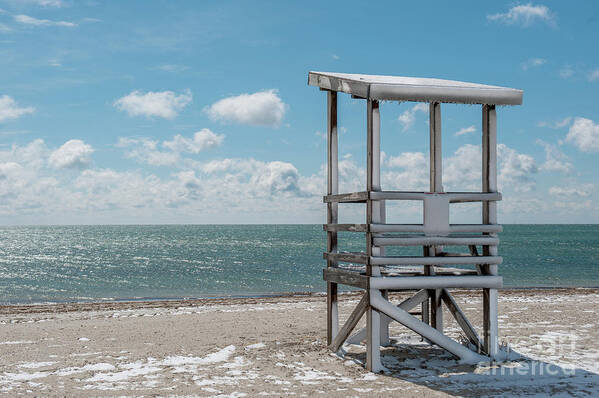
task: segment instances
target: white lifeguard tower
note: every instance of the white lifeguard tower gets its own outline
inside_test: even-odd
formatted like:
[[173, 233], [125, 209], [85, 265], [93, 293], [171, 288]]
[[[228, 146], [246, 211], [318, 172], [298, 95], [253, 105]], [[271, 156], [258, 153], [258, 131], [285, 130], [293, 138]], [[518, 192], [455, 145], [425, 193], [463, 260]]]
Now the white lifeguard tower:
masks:
[[[497, 269], [502, 260], [498, 253], [498, 233], [502, 228], [497, 223], [496, 202], [502, 199], [497, 191], [496, 126], [496, 105], [521, 105], [523, 94], [522, 90], [486, 85], [437, 79], [317, 72], [309, 72], [308, 83], [327, 92], [328, 172], [328, 188], [324, 201], [327, 205], [327, 252], [323, 254], [328, 263], [323, 276], [327, 283], [327, 341], [330, 349], [336, 353], [344, 342], [367, 341], [367, 369], [374, 372], [382, 371], [379, 346], [389, 344], [389, 322], [396, 321], [466, 362], [475, 362], [498, 358], [497, 289], [503, 286]], [[430, 104], [430, 192], [386, 191], [381, 189], [380, 166], [381, 154], [379, 100], [425, 102]], [[482, 182], [480, 192], [443, 192], [442, 180], [441, 122], [441, 103], [482, 104]], [[342, 92], [366, 101], [367, 131], [367, 158], [366, 189], [360, 192], [338, 193], [338, 180], [337, 92]], [[483, 326], [482, 341], [450, 293], [449, 288], [483, 289]], [[410, 200], [423, 202], [423, 224], [386, 224], [385, 200]], [[482, 202], [482, 224], [449, 224], [449, 204], [463, 202]], [[343, 326], [339, 330], [338, 311], [338, 283], [364, 289], [362, 298]], [[366, 203], [366, 224], [338, 224], [338, 203]], [[364, 252], [339, 252], [337, 236], [340, 230], [365, 233], [366, 245]], [[469, 347], [443, 334], [443, 302], [447, 307], [469, 340]], [[423, 256], [385, 256], [385, 246], [422, 246]], [[388, 301], [388, 291], [416, 291], [413, 296], [397, 305]], [[444, 246], [468, 246], [468, 253], [449, 253], [444, 250]], [[364, 313], [368, 316], [366, 328], [350, 336]], [[408, 311], [421, 304], [421, 321]], [[455, 268], [456, 264], [470, 267]]]

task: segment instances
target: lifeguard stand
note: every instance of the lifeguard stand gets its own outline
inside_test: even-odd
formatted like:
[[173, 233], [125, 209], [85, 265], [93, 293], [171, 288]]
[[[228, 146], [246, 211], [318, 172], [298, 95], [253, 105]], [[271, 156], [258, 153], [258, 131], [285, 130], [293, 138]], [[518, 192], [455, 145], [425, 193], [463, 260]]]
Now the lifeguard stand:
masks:
[[[523, 91], [509, 88], [437, 79], [316, 72], [309, 72], [308, 84], [327, 92], [328, 170], [328, 188], [324, 201], [327, 205], [327, 252], [323, 254], [328, 263], [323, 276], [327, 283], [327, 341], [330, 349], [336, 353], [345, 342], [367, 341], [367, 369], [376, 372], [383, 370], [379, 346], [389, 344], [388, 326], [391, 321], [396, 321], [422, 336], [426, 341], [438, 345], [466, 362], [474, 362], [499, 357], [497, 311], [497, 289], [503, 286], [497, 269], [502, 260], [498, 253], [498, 233], [502, 228], [497, 223], [496, 202], [502, 199], [497, 191], [496, 126], [496, 105], [518, 105], [522, 103]], [[426, 102], [430, 104], [430, 192], [386, 191], [381, 190], [380, 165], [381, 157], [379, 100]], [[441, 122], [441, 103], [482, 104], [482, 184], [480, 192], [444, 192], [442, 181]], [[339, 91], [366, 101], [367, 141], [366, 190], [360, 192], [338, 193], [337, 95]], [[483, 336], [482, 341], [450, 293], [449, 288], [483, 289]], [[407, 200], [423, 202], [423, 224], [386, 224], [385, 200]], [[482, 202], [482, 224], [449, 224], [449, 204], [462, 202]], [[361, 299], [341, 329], [338, 320], [338, 283], [366, 290]], [[340, 203], [366, 203], [366, 224], [338, 224], [338, 207]], [[339, 252], [338, 247], [338, 231], [365, 233], [366, 247], [364, 252]], [[469, 340], [469, 347], [443, 334], [443, 302], [447, 307]], [[386, 246], [422, 246], [422, 256], [385, 256]], [[387, 300], [388, 291], [417, 291], [413, 296], [397, 305]], [[444, 246], [467, 246], [469, 253], [447, 253]], [[364, 313], [368, 316], [366, 328], [350, 335]], [[421, 321], [408, 311], [421, 304]], [[466, 264], [471, 267], [448, 268]]]

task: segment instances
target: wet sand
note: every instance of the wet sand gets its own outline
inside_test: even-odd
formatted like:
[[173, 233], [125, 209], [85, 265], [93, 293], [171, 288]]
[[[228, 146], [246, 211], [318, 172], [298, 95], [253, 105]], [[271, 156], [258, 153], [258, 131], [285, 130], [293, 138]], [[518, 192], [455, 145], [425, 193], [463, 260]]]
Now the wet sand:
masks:
[[[317, 295], [232, 299], [151, 301], [62, 304], [0, 307], [0, 392], [10, 396], [267, 396], [464, 396], [546, 394], [589, 396], [599, 395], [599, 289], [547, 289], [509, 290], [500, 291], [500, 339], [523, 358], [499, 365], [461, 365], [445, 352], [422, 342], [418, 337], [397, 323], [392, 324], [393, 347], [383, 348], [382, 359], [389, 372], [375, 375], [364, 370], [365, 347], [358, 345], [344, 346], [344, 357], [334, 355], [326, 349], [325, 297]], [[477, 328], [482, 324], [481, 296], [458, 290], [454, 296]], [[342, 322], [360, 298], [354, 293], [342, 295], [340, 313]], [[446, 332], [458, 339], [460, 332], [447, 310], [444, 315]]]

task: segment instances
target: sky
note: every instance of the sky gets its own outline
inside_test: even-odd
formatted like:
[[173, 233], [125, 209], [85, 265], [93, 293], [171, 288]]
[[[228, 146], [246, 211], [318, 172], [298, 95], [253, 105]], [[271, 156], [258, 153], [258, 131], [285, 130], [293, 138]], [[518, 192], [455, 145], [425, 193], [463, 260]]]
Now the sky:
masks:
[[[306, 84], [309, 70], [321, 71], [442, 78], [524, 89], [523, 106], [498, 107], [498, 184], [504, 200], [497, 206], [501, 223], [599, 223], [599, 66], [599, 2], [463, 2], [176, 1], [0, 0], [0, 224], [320, 223], [325, 221], [326, 94]], [[382, 188], [390, 190], [428, 190], [428, 115], [425, 104], [388, 102], [381, 104]], [[443, 184], [446, 191], [480, 190], [481, 106], [442, 104]], [[340, 190], [344, 192], [365, 190], [366, 102], [339, 94]], [[389, 203], [389, 222], [420, 222], [423, 214], [419, 202]], [[452, 222], [480, 222], [480, 204], [452, 206]], [[363, 206], [341, 205], [341, 222], [363, 222]]]

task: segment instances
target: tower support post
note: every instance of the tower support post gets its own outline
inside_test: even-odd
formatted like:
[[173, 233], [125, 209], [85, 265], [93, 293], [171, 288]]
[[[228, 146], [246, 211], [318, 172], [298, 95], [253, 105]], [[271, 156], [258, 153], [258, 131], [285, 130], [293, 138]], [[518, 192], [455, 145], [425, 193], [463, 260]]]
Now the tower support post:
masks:
[[[381, 155], [380, 144], [380, 110], [378, 101], [369, 99], [367, 102], [367, 171], [366, 192], [381, 191], [380, 178], [380, 159]], [[381, 332], [381, 316], [378, 310], [377, 310], [369, 304], [367, 312], [367, 369], [373, 372], [378, 372], [383, 370], [380, 358]], [[368, 225], [381, 223], [381, 202], [373, 200], [369, 197], [367, 201], [366, 218], [366, 224]], [[369, 259], [373, 256], [380, 256], [380, 248], [374, 245], [372, 232], [369, 227], [366, 236], [366, 254]], [[380, 276], [380, 267], [377, 265], [372, 265], [368, 259], [367, 265], [367, 276]]]
[[[438, 193], [443, 192], [442, 175], [442, 149], [441, 126], [441, 108], [439, 102], [431, 102], [429, 106], [429, 122], [430, 144], [430, 192]], [[441, 293], [441, 289], [429, 290], [430, 302], [430, 315], [429, 319], [431, 326], [442, 333], [443, 331], [443, 315]], [[443, 248], [432, 245], [424, 248], [424, 256], [435, 256]], [[433, 267], [429, 265], [425, 265], [425, 275], [431, 276], [435, 274]]]
[[[338, 194], [338, 142], [337, 119], [337, 92], [333, 91], [327, 91], [327, 194]], [[327, 345], [330, 345], [337, 334], [339, 326], [338, 313], [338, 284], [333, 282], [327, 282]], [[338, 224], [338, 203], [327, 203], [327, 224]], [[327, 251], [330, 253], [338, 252], [338, 248], [337, 231], [327, 231]], [[327, 260], [327, 267], [336, 267], [337, 263], [332, 260]]]
[[[494, 105], [482, 105], [482, 192], [497, 192], [497, 152], [496, 129], [496, 110]], [[483, 347], [486, 354], [493, 358], [497, 357], [498, 351], [498, 304], [497, 289], [483, 289]], [[497, 203], [494, 201], [484, 201], [482, 211], [482, 224], [497, 224]], [[482, 270], [483, 274], [488, 275], [498, 275], [497, 265], [483, 265]], [[497, 246], [491, 246], [487, 245], [483, 247], [483, 256], [497, 256]], [[497, 236], [493, 233], [488, 234], [492, 236]]]

